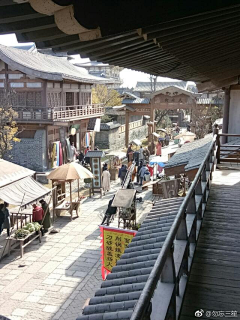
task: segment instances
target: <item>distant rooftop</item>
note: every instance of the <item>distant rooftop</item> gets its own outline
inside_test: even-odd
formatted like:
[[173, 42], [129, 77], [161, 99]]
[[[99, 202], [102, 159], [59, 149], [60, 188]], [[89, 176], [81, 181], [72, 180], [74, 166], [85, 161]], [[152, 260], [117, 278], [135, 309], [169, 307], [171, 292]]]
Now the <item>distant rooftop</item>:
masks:
[[37, 52], [31, 52], [26, 50], [13, 48], [0, 45], [0, 59], [6, 63], [14, 69], [35, 77], [50, 80], [55, 80], [62, 81], [63, 79], [72, 80], [79, 82], [94, 84], [95, 83], [104, 83], [109, 80], [99, 78], [89, 74], [86, 69], [76, 67], [65, 59]]
[[154, 91], [154, 84], [150, 82], [137, 82], [136, 86], [134, 90], [134, 91], [141, 92], [148, 92], [159, 91], [166, 88], [171, 86], [175, 86], [181, 89], [186, 90], [193, 92], [196, 92], [196, 86], [188, 83], [187, 81], [161, 81], [157, 82], [156, 83], [156, 87]]
[[212, 134], [208, 135], [202, 139], [196, 140], [195, 141], [184, 144], [181, 148], [177, 149], [176, 153], [172, 156], [165, 166], [165, 169], [179, 166], [184, 165], [185, 165], [185, 171], [187, 171], [198, 168], [201, 164], [207, 152], [209, 147], [212, 140]]

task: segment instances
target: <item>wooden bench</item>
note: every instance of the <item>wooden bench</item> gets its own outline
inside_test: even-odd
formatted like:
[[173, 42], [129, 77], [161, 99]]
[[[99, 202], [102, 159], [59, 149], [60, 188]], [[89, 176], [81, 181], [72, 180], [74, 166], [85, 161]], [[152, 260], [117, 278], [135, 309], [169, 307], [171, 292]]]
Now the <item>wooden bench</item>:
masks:
[[[31, 233], [26, 237], [22, 239], [16, 239], [15, 237], [11, 236], [7, 238], [8, 246], [8, 256], [10, 256], [11, 251], [15, 251], [19, 250], [18, 248], [14, 249], [11, 246], [13, 241], [18, 242], [20, 247], [20, 251], [21, 257], [22, 259], [24, 252], [24, 248], [28, 245], [33, 241], [38, 238], [39, 239], [39, 243], [41, 243], [41, 230], [37, 231], [35, 231]], [[27, 240], [29, 239], [29, 241], [25, 243], [23, 242]]]

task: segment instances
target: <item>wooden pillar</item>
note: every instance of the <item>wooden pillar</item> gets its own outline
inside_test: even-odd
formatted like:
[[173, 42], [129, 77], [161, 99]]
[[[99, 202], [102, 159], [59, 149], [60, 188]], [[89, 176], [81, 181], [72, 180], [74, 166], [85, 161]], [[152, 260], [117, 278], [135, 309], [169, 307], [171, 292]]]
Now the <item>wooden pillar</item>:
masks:
[[[222, 133], [228, 133], [229, 115], [230, 97], [230, 88], [226, 88], [225, 91], [224, 103], [223, 116], [223, 122]], [[227, 137], [221, 137], [221, 142], [223, 143], [227, 143]]]
[[91, 150], [93, 151], [95, 147], [95, 137], [96, 133], [94, 130], [92, 133], [91, 146]]
[[70, 183], [70, 207], [71, 221], [72, 219], [72, 189], [71, 182], [73, 181], [68, 182]]
[[214, 125], [213, 133], [214, 135], [217, 134], [216, 142], [217, 146], [217, 154], [216, 152], [217, 163], [220, 164], [220, 138], [218, 134], [219, 133], [219, 129], [217, 124]]
[[128, 147], [129, 143], [129, 112], [130, 111], [126, 110], [125, 117], [125, 146]]

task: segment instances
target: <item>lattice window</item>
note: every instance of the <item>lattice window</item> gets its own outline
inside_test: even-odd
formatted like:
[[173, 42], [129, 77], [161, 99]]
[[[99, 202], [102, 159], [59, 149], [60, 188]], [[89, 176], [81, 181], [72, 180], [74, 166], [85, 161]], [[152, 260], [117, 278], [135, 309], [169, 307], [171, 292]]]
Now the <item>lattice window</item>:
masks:
[[35, 95], [35, 106], [38, 107], [42, 107], [42, 93], [40, 92], [36, 92]]
[[29, 106], [34, 107], [35, 103], [34, 92], [27, 92], [27, 94], [26, 105]]
[[19, 92], [17, 93], [18, 99], [18, 105], [21, 106], [26, 106], [26, 92]]

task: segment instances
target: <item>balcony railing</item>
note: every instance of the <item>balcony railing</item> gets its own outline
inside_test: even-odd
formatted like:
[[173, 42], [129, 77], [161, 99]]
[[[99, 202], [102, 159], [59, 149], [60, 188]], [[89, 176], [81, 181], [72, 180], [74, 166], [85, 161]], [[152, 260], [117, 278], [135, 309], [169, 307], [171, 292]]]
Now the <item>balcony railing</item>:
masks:
[[74, 106], [70, 106], [60, 107], [54, 108], [53, 113], [53, 121], [65, 121], [77, 119], [81, 119], [98, 116], [102, 116], [104, 115], [104, 111], [102, 106], [100, 105], [76, 105]]
[[103, 116], [104, 110], [101, 105], [77, 105], [73, 106], [68, 106], [58, 107], [51, 109], [50, 108], [38, 109], [24, 107], [14, 107], [15, 112], [16, 110], [17, 115], [15, 119], [18, 122], [52, 122], [56, 121], [63, 122], [74, 120], [90, 118], [94, 117]]

